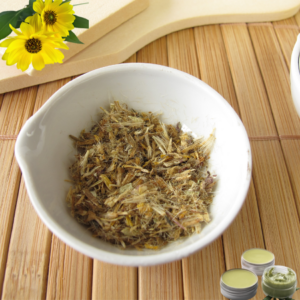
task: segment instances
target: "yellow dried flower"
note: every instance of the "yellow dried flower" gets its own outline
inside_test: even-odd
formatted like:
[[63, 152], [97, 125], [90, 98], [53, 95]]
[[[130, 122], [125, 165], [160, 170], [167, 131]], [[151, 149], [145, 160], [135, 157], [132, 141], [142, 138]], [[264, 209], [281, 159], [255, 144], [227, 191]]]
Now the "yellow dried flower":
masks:
[[45, 64], [62, 63], [64, 56], [57, 48], [69, 49], [63, 42], [62, 37], [55, 37], [52, 32], [46, 32], [43, 27], [40, 15], [36, 14], [35, 15], [26, 19], [20, 26], [20, 30], [16, 30], [13, 26], [9, 25], [16, 35], [15, 37], [9, 37], [0, 44], [0, 47], [5, 47], [7, 48], [2, 58], [4, 60], [6, 60], [6, 64], [10, 66], [16, 64], [17, 64], [17, 68], [26, 71], [31, 63], [35, 69], [40, 70], [44, 68]]

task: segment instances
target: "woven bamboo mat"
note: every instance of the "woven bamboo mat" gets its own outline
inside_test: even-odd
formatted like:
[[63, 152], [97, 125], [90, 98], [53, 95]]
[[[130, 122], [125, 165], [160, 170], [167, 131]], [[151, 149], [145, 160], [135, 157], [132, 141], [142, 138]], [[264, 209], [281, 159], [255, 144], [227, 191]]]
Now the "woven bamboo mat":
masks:
[[[130, 58], [129, 62], [145, 62], [165, 65], [185, 71], [203, 80], [225, 97], [240, 116], [244, 123], [251, 141], [253, 157], [253, 175], [247, 199], [239, 215], [224, 235], [203, 250], [183, 260], [161, 266], [134, 268], [114, 266], [91, 259], [68, 247], [49, 231], [37, 216], [29, 200], [22, 177], [14, 156], [15, 140], [24, 122], [58, 89], [73, 78], [65, 79], [5, 94], [0, 96], [0, 289], [2, 299], [71, 299], [114, 300], [183, 299], [196, 300], [223, 299], [219, 287], [220, 275], [227, 269], [240, 267], [240, 258], [243, 251], [255, 247], [266, 248], [276, 255], [276, 264], [289, 266], [300, 275], [300, 120], [293, 106], [290, 92], [289, 79], [290, 57], [300, 27], [300, 12], [294, 18], [271, 23], [212, 25], [188, 29], [168, 35], [146, 46]], [[255, 299], [264, 299], [260, 285]], [[293, 297], [300, 300], [300, 292]]]

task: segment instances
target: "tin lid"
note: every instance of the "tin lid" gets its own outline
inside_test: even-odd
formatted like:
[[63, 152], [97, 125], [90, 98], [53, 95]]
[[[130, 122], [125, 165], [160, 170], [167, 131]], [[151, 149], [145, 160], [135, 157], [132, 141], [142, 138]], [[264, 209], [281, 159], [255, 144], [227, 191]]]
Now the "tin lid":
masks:
[[256, 274], [256, 275], [261, 276], [266, 268], [274, 265], [275, 263], [275, 257], [273, 253], [267, 250], [258, 248], [255, 248], [247, 250], [242, 254], [241, 260], [241, 264], [243, 269], [246, 269], [251, 271]]
[[248, 270], [240, 269], [232, 269], [223, 273], [220, 280], [221, 294], [227, 298], [234, 300], [248, 299], [253, 298], [256, 294], [258, 286], [258, 279], [256, 275], [252, 272]]

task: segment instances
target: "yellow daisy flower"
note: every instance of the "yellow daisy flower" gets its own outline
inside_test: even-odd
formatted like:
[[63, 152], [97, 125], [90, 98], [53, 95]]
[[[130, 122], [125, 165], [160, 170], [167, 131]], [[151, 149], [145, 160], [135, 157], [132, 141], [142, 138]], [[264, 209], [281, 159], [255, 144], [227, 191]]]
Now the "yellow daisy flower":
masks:
[[47, 30], [55, 33], [63, 37], [68, 36], [70, 30], [74, 29], [73, 23], [75, 19], [73, 8], [73, 6], [69, 4], [69, 2], [62, 4], [62, 0], [54, 0], [52, 3], [52, 0], [45, 0], [45, 2], [41, 0], [36, 0], [33, 4], [34, 11], [41, 15], [42, 21]]
[[33, 17], [29, 17], [21, 24], [20, 28], [21, 32], [10, 25], [10, 28], [16, 33], [16, 37], [10, 37], [0, 43], [0, 47], [6, 47], [7, 49], [1, 59], [6, 60], [6, 64], [10, 66], [16, 64], [17, 64], [17, 68], [23, 71], [27, 70], [30, 64], [36, 69], [40, 70], [44, 68], [45, 64], [62, 63], [64, 57], [63, 53], [56, 48], [69, 49], [63, 42], [63, 38], [54, 37], [53, 32], [46, 32], [39, 15], [35, 14]]

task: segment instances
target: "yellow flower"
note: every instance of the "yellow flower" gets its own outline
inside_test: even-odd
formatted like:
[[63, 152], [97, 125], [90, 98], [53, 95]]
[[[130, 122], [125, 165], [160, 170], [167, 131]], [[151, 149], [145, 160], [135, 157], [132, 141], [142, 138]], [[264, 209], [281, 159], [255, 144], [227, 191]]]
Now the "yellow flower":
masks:
[[33, 4], [34, 11], [40, 14], [42, 19], [43, 24], [47, 30], [55, 33], [60, 36], [65, 37], [69, 35], [70, 30], [74, 29], [73, 23], [75, 19], [73, 8], [73, 6], [69, 4], [69, 2], [62, 4], [62, 0], [54, 0], [54, 2], [51, 0], [45, 0], [45, 3], [41, 0], [36, 0]]
[[5, 60], [7, 65], [13, 65], [17, 63], [17, 68], [26, 71], [31, 63], [35, 69], [40, 70], [44, 68], [45, 64], [61, 63], [64, 57], [63, 53], [56, 49], [57, 48], [69, 49], [63, 42], [63, 38], [54, 37], [53, 32], [46, 32], [42, 24], [41, 18], [37, 13], [33, 17], [29, 17], [21, 24], [20, 28], [21, 32], [10, 25], [10, 28], [16, 33], [16, 37], [10, 37], [0, 43], [0, 47], [7, 47], [2, 59]]

